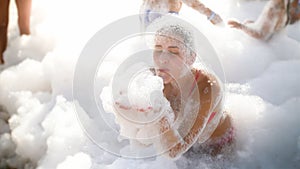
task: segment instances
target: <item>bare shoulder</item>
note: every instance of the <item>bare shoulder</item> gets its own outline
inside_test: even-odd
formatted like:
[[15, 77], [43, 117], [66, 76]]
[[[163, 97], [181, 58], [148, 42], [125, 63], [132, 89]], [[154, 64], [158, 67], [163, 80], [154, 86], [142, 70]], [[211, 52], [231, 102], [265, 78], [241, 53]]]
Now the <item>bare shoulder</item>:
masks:
[[208, 84], [212, 85], [217, 83], [217, 79], [216, 76], [211, 73], [208, 72], [203, 70], [198, 70], [194, 69], [193, 72], [198, 84], [202, 83], [204, 84]]
[[204, 70], [193, 70], [193, 72], [195, 76], [200, 94], [209, 94], [209, 95], [214, 93], [214, 95], [220, 92], [220, 85], [218, 80], [216, 76], [215, 75]]

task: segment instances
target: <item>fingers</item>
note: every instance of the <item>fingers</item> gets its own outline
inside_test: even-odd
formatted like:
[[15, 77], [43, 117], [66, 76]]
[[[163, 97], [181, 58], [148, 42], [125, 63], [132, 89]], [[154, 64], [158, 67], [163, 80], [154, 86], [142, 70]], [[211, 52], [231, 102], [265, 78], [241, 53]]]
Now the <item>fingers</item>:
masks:
[[235, 21], [230, 20], [226, 23], [230, 26], [233, 27], [237, 25], [237, 22]]
[[235, 28], [240, 29], [242, 26], [243, 25], [238, 22], [231, 20], [230, 19], [227, 23], [231, 28]]
[[115, 105], [119, 108], [125, 110], [129, 110], [132, 108], [130, 106], [126, 106], [121, 104], [122, 103], [116, 102], [115, 101]]
[[149, 106], [146, 108], [139, 108], [135, 106], [131, 107], [133, 106], [130, 106], [124, 105], [118, 102], [115, 102], [115, 104], [119, 109], [126, 110], [133, 110], [139, 112], [147, 112], [153, 110], [153, 107]]
[[139, 112], [145, 112], [153, 110], [153, 108], [149, 106], [150, 107], [144, 108], [137, 108], [135, 109]]

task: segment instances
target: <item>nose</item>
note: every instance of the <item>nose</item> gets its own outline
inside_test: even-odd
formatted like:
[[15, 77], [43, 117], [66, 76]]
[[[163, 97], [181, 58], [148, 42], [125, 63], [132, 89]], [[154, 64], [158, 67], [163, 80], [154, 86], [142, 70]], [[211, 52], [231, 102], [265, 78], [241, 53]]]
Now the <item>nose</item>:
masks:
[[167, 64], [168, 63], [170, 58], [168, 57], [170, 57], [168, 52], [163, 51], [163, 52], [158, 55], [157, 58], [159, 63], [162, 64]]

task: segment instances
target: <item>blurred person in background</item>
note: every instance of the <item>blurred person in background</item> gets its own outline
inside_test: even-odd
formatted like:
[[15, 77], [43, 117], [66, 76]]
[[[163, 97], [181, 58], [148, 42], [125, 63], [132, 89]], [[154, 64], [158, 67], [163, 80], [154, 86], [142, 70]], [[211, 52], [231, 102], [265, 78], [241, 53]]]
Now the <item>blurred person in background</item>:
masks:
[[[6, 49], [7, 45], [7, 37], [9, 18], [9, 8], [10, 0], [0, 0], [0, 64], [4, 64], [4, 61], [3, 54]], [[30, 33], [30, 22], [31, 8], [32, 0], [15, 0], [16, 4], [18, 13], [18, 23], [20, 34], [21, 35], [29, 35]]]
[[283, 29], [288, 25], [290, 24], [294, 24], [296, 22], [300, 19], [300, 0], [270, 0], [265, 6], [262, 12], [259, 17], [256, 21], [247, 21], [244, 23], [236, 22], [238, 21], [229, 20], [228, 23], [230, 27], [242, 30], [243, 31], [252, 37], [259, 39], [267, 40], [271, 39], [271, 38], [273, 34], [278, 32]]
[[140, 10], [141, 17], [140, 18], [142, 23], [145, 28], [157, 18], [169, 13], [175, 14], [179, 14], [180, 11], [183, 3], [197, 11], [202, 14], [206, 16], [209, 21], [213, 24], [217, 24], [222, 22], [223, 21], [221, 17], [216, 13], [202, 3], [198, 0], [143, 0], [143, 3]]

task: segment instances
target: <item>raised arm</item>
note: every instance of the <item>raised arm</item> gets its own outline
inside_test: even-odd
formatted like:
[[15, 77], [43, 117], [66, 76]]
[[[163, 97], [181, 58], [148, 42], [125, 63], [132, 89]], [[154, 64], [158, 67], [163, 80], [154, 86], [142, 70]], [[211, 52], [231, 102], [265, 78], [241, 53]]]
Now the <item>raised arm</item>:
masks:
[[202, 3], [198, 0], [182, 0], [185, 4], [197, 11], [206, 16], [207, 16], [207, 18], [211, 23], [216, 24], [221, 23], [223, 21], [221, 17], [216, 13], [209, 8], [207, 7]]

